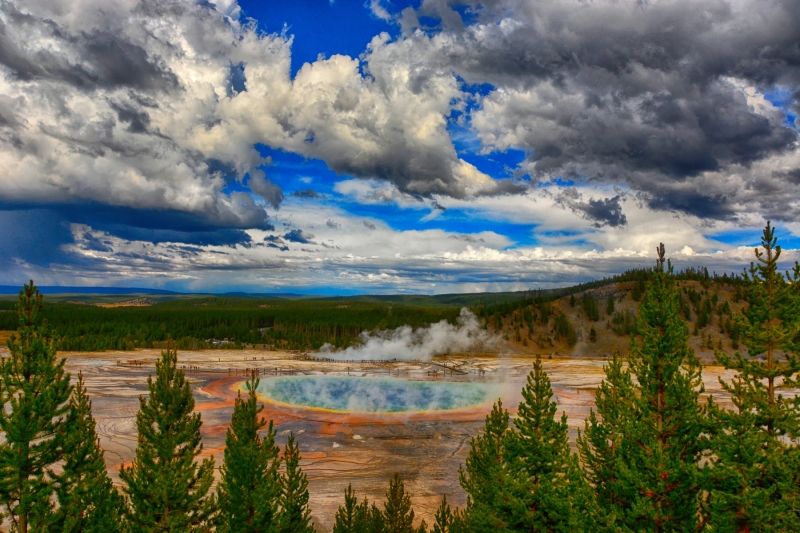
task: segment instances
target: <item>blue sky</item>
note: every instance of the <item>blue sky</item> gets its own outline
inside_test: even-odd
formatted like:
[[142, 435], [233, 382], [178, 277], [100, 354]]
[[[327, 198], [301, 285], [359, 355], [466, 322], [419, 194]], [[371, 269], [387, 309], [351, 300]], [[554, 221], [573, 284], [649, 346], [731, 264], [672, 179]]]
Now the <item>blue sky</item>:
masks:
[[643, 7], [635, 2], [565, 0], [477, 2], [300, 1], [290, 2], [159, 0], [162, 11], [142, 9], [138, 0], [66, 2], [58, 10], [46, 3], [7, 2], [0, 10], [12, 46], [0, 54], [0, 222], [8, 229], [0, 238], [0, 284], [19, 284], [32, 277], [42, 284], [140, 286], [199, 291], [277, 291], [328, 294], [518, 290], [575, 283], [652, 263], [654, 246], [664, 241], [678, 266], [706, 265], [719, 271], [738, 271], [748, 263], [766, 220], [774, 222], [788, 262], [800, 247], [800, 154], [798, 147], [799, 71], [785, 53], [800, 39], [800, 24], [781, 1], [731, 3], [729, 16], [705, 13], [699, 26], [696, 2], [671, 0]]

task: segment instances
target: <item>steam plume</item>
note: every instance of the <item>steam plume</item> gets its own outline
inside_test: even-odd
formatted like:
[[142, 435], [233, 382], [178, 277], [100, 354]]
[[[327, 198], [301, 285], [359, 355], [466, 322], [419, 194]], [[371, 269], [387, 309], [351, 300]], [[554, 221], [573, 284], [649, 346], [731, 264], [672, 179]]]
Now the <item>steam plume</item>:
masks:
[[424, 328], [412, 329], [409, 325], [392, 330], [387, 330], [374, 333], [362, 332], [360, 336], [361, 344], [335, 352], [330, 344], [325, 344], [320, 350], [321, 354], [334, 359], [345, 360], [415, 360], [430, 361], [433, 356], [454, 352], [472, 351], [498, 342], [498, 338], [482, 328], [476, 316], [466, 308], [462, 308], [455, 326], [444, 320]]

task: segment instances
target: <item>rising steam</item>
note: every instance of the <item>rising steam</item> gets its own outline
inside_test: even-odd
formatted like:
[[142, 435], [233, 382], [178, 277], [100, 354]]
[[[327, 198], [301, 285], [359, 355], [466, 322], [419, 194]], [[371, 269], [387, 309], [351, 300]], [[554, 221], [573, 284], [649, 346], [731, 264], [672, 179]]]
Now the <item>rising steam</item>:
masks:
[[362, 332], [360, 336], [361, 344], [335, 352], [330, 344], [324, 344], [320, 350], [322, 356], [340, 360], [412, 360], [430, 361], [434, 356], [448, 353], [478, 350], [499, 343], [499, 338], [482, 328], [476, 316], [466, 308], [462, 309], [455, 326], [444, 320], [424, 328], [413, 329], [407, 325], [396, 329], [377, 332]]

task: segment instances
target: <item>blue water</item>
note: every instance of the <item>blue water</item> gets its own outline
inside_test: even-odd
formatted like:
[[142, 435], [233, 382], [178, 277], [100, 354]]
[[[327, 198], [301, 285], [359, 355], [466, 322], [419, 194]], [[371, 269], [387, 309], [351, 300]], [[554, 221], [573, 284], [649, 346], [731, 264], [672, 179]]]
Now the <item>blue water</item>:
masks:
[[257, 391], [267, 399], [290, 405], [344, 412], [398, 413], [403, 412], [451, 410], [479, 405], [489, 400], [488, 386], [474, 383], [414, 381], [392, 378], [373, 378], [318, 376], [292, 376], [261, 380]]

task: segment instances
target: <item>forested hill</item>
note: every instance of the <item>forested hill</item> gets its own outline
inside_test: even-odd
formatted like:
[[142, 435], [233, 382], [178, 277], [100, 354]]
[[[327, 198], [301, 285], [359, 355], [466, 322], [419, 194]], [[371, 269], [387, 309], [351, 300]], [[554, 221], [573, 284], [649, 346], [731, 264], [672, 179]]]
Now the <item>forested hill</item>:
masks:
[[[505, 339], [509, 349], [519, 352], [544, 355], [553, 353], [578, 357], [603, 356], [618, 352], [624, 355], [628, 352], [631, 335], [636, 335], [636, 320], [639, 303], [648, 289], [648, 278], [644, 276], [636, 281], [625, 281], [594, 288], [560, 297], [532, 297], [511, 302], [480, 307], [475, 310], [487, 327]], [[715, 349], [738, 349], [741, 332], [733, 316], [743, 308], [743, 288], [739, 281], [704, 279], [684, 279], [676, 281], [681, 297], [681, 313], [692, 334], [689, 341], [701, 360], [713, 361]]]
[[[316, 298], [271, 298], [267, 299], [211, 296], [190, 298], [186, 296], [149, 305], [113, 307], [115, 301], [124, 305], [132, 300], [105, 300], [102, 308], [77, 299], [56, 300], [45, 296], [45, 315], [59, 336], [58, 349], [66, 351], [94, 351], [162, 347], [168, 336], [177, 340], [179, 349], [198, 349], [213, 346], [207, 341], [228, 339], [227, 348], [260, 343], [288, 349], [316, 349], [326, 343], [342, 348], [357, 343], [361, 332], [396, 328], [406, 325], [416, 328], [443, 320], [454, 323], [462, 307], [471, 307], [483, 321], [485, 326], [507, 338], [509, 349], [534, 353], [567, 353], [589, 355], [627, 349], [628, 339], [633, 330], [636, 303], [647, 286], [650, 271], [638, 268], [613, 277], [565, 288], [512, 293], [458, 294], [431, 296], [400, 295]], [[729, 312], [741, 279], [735, 276], [715, 276], [702, 269], [689, 269], [676, 275], [684, 289], [688, 318], [703, 340], [703, 345], [720, 342], [721, 336], [733, 341], [737, 333], [719, 313]], [[0, 331], [16, 329], [15, 301], [0, 301]]]

